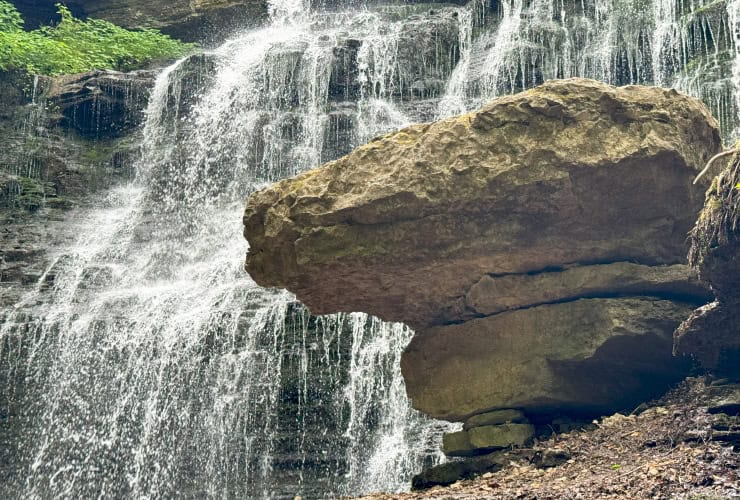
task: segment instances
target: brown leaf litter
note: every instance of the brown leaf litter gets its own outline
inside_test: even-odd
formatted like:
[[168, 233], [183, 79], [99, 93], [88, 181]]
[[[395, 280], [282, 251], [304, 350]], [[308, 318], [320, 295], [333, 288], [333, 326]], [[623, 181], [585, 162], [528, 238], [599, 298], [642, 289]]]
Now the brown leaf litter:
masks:
[[495, 499], [685, 499], [706, 500], [740, 498], [740, 447], [737, 440], [740, 430], [737, 426], [738, 418], [720, 414], [712, 414], [707, 411], [707, 386], [703, 379], [690, 379], [639, 414], [624, 415], [618, 414], [600, 420], [595, 430], [581, 430], [555, 436], [536, 444], [531, 451], [538, 452], [562, 450], [572, 457], [564, 464], [548, 469], [539, 469], [525, 458], [534, 453], [523, 453], [521, 460], [515, 460], [499, 472], [485, 474], [473, 480], [460, 481], [450, 486], [403, 494], [378, 494], [362, 497], [369, 500], [454, 499], [490, 498]]

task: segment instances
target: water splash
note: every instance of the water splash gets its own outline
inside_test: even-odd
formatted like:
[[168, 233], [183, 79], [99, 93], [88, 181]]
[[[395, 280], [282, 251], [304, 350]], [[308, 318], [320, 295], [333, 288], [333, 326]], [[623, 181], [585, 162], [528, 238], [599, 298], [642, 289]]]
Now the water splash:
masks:
[[521, 15], [524, 4], [523, 0], [505, 0], [501, 2], [502, 16], [485, 59], [478, 73], [478, 78], [482, 87], [481, 92], [489, 98], [495, 98], [503, 92], [508, 93], [514, 85], [512, 79], [516, 77], [516, 72], [519, 68], [517, 60], [519, 46], [519, 32], [522, 20]]
[[[473, 32], [475, 13], [479, 5], [473, 5], [467, 8], [462, 8], [458, 10], [460, 59], [447, 84], [445, 94], [440, 101], [437, 115], [438, 119], [444, 118], [464, 113], [467, 109], [466, 103], [468, 92], [468, 86], [473, 40]], [[481, 3], [476, 0], [476, 4]]]
[[285, 26], [300, 23], [306, 20], [309, 13], [310, 4], [310, 0], [269, 0], [268, 5], [268, 9], [269, 17], [273, 25], [280, 26]]
[[[470, 110], [497, 96], [528, 89], [549, 79], [576, 77], [594, 78], [614, 85], [651, 84], [673, 87], [702, 99], [720, 121], [725, 139], [730, 138], [738, 120], [737, 84], [732, 81], [732, 68], [739, 65], [730, 61], [736, 59], [737, 23], [730, 27], [736, 1], [727, 2], [728, 16], [722, 2], [677, 2], [670, 0], [606, 0], [564, 1], [538, 0], [523, 3], [518, 0], [507, 0], [497, 4], [498, 12], [473, 29], [482, 33], [473, 40], [469, 55], [464, 51], [438, 109], [438, 117]], [[476, 6], [468, 5], [469, 17]]]
[[678, 49], [680, 45], [680, 28], [677, 15], [676, 2], [672, 0], [655, 0], [653, 7], [653, 13], [655, 20], [655, 29], [652, 41], [652, 61], [655, 84], [659, 86], [665, 86], [669, 84], [671, 76], [676, 72], [680, 64]]

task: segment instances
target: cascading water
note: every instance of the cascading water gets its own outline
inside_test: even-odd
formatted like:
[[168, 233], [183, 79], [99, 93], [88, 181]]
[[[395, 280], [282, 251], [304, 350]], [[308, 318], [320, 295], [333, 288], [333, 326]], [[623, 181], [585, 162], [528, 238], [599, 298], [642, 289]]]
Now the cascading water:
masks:
[[[3, 361], [24, 384], [23, 415], [27, 424], [16, 440], [20, 465], [11, 492], [25, 497], [168, 497], [172, 496], [289, 497], [404, 489], [422, 464], [441, 460], [437, 441], [446, 426], [426, 420], [410, 409], [400, 375], [400, 354], [413, 333], [402, 325], [382, 323], [363, 314], [311, 318], [290, 295], [258, 288], [241, 269], [245, 251], [239, 217], [246, 196], [259, 186], [317, 165], [340, 149], [353, 147], [330, 138], [329, 89], [335, 50], [346, 45], [349, 30], [362, 41], [359, 100], [343, 114], [351, 120], [354, 145], [411, 120], [391, 102], [395, 45], [380, 35], [384, 19], [379, 14], [337, 15], [329, 19], [309, 15], [295, 2], [273, 3], [273, 26], [240, 36], [213, 52], [180, 61], [161, 74], [150, 100], [137, 180], [113, 191], [80, 224], [80, 236], [75, 246], [62, 250], [36, 289], [2, 323]], [[26, 311], [37, 301], [45, 304], [29, 322]]]
[[548, 79], [583, 75], [616, 84], [651, 83], [673, 86], [703, 98], [720, 120], [727, 140], [738, 136], [740, 94], [740, 2], [736, 0], [690, 3], [667, 0], [473, 0], [461, 7], [398, 5], [351, 12], [310, 11], [306, 0], [272, 0], [270, 27], [234, 38], [216, 50], [183, 59], [162, 72], [151, 95], [136, 181], [113, 190], [92, 209], [76, 215], [77, 244], [54, 250], [53, 263], [33, 291], [0, 318], [0, 373], [7, 384], [0, 396], [0, 414], [15, 414], [13, 428], [0, 436], [11, 451], [13, 471], [0, 488], [6, 497], [261, 497], [320, 496], [406, 489], [411, 474], [439, 459], [439, 436], [448, 426], [422, 418], [409, 408], [399, 371], [399, 357], [413, 332], [357, 313], [313, 318], [289, 294], [258, 288], [242, 270], [244, 252], [239, 217], [248, 194], [262, 186], [340, 156], [377, 135], [408, 124], [467, 111], [496, 96], [528, 88]]
[[734, 131], [733, 136], [740, 139], [740, 1], [736, 0], [729, 0], [727, 4], [727, 8], [731, 29], [730, 33], [734, 47], [734, 56], [732, 60], [732, 80], [735, 99], [735, 106], [737, 110], [736, 121], [737, 126]]
[[[733, 0], [708, 0], [689, 3], [675, 0], [577, 0], [504, 0], [495, 3], [497, 12], [475, 23], [473, 30], [481, 33], [473, 41], [469, 56], [464, 52], [440, 106], [438, 116], [445, 116], [474, 109], [494, 97], [530, 88], [546, 80], [579, 76], [604, 81], [614, 85], [651, 84], [673, 87], [702, 99], [720, 121], [725, 139], [732, 140], [740, 109], [737, 98], [740, 79], [737, 75], [738, 57], [737, 1]], [[479, 7], [472, 1], [467, 8], [474, 11]]]

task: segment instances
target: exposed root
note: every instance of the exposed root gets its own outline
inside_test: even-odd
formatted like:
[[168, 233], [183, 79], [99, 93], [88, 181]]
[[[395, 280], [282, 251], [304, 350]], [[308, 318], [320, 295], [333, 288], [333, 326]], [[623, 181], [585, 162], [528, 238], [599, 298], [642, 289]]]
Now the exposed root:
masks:
[[707, 173], [715, 161], [722, 158], [735, 154], [739, 150], [735, 149], [732, 149], [719, 153], [710, 159], [704, 168], [696, 177], [693, 182], [694, 185]]

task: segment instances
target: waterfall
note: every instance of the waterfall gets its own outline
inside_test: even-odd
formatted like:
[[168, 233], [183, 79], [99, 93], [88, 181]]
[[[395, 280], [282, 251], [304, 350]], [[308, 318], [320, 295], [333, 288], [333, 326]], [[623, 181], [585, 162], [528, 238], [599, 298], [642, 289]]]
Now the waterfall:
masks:
[[473, 30], [476, 10], [481, 7], [481, 0], [475, 0], [472, 6], [466, 8], [462, 8], [458, 10], [460, 59], [447, 84], [446, 91], [439, 104], [438, 119], [452, 116], [466, 112], [467, 85], [469, 76], [473, 38]]
[[462, 6], [392, 5], [336, 11], [311, 9], [309, 0], [271, 0], [269, 27], [240, 34], [216, 49], [181, 59], [160, 73], [150, 98], [135, 179], [99, 197], [91, 208], [74, 212], [75, 243], [50, 249], [51, 264], [34, 288], [0, 318], [0, 416], [12, 415], [14, 425], [0, 436], [13, 469], [0, 488], [5, 497], [309, 497], [407, 490], [412, 473], [441, 461], [440, 435], [452, 426], [424, 418], [409, 407], [399, 367], [400, 356], [414, 332], [360, 313], [313, 317], [289, 293], [259, 288], [242, 269], [246, 245], [241, 236], [241, 214], [247, 195], [266, 185], [341, 156], [376, 136], [412, 123], [469, 111], [497, 96], [527, 89], [547, 79], [584, 76], [616, 84], [657, 84], [675, 87], [703, 99], [720, 121], [726, 141], [740, 136], [740, 1], [604, 0], [473, 0]]
[[729, 0], [727, 3], [727, 9], [729, 17], [731, 29], [731, 35], [734, 46], [734, 56], [732, 60], [732, 80], [737, 111], [735, 117], [737, 125], [733, 133], [734, 139], [740, 139], [740, 1], [736, 0]]
[[[408, 489], [411, 474], [442, 459], [438, 441], [448, 425], [427, 420], [410, 408], [400, 373], [400, 355], [414, 332], [358, 313], [312, 318], [290, 294], [258, 288], [242, 269], [246, 246], [241, 236], [241, 211], [248, 194], [261, 186], [314, 166], [376, 135], [412, 121], [390, 98], [403, 90], [395, 73], [396, 44], [384, 34], [387, 20], [377, 13], [338, 14], [327, 20], [310, 15], [300, 2], [273, 2], [271, 27], [243, 34], [215, 50], [180, 60], [160, 74], [148, 106], [141, 157], [134, 182], [113, 190], [79, 220], [77, 243], [60, 251], [39, 285], [2, 321], [3, 359], [24, 382], [23, 416], [26, 423], [16, 442], [20, 463], [12, 492], [22, 497], [266, 497], [319, 496]], [[349, 29], [360, 42], [356, 57], [362, 73], [358, 100], [342, 113], [354, 125], [332, 127], [328, 98], [335, 52], [347, 46]]]
[[[473, 39], [471, 49], [465, 48], [438, 108], [438, 117], [475, 109], [496, 96], [524, 90], [550, 79], [577, 77], [594, 78], [614, 85], [652, 84], [675, 88], [702, 99], [720, 121], [725, 139], [729, 141], [736, 135], [733, 131], [740, 115], [738, 64], [738, 9], [736, 0], [681, 2], [673, 0], [559, 0], [504, 0], [496, 3], [497, 14], [475, 22], [473, 29], [481, 34]], [[469, 2], [466, 16], [472, 16], [478, 7], [475, 2]]]
[[680, 37], [680, 31], [675, 2], [670, 0], [656, 0], [653, 7], [655, 22], [655, 29], [652, 42], [652, 67], [656, 85], [664, 86], [669, 84], [671, 75], [675, 72], [680, 65], [679, 53], [676, 49], [681, 46]]

